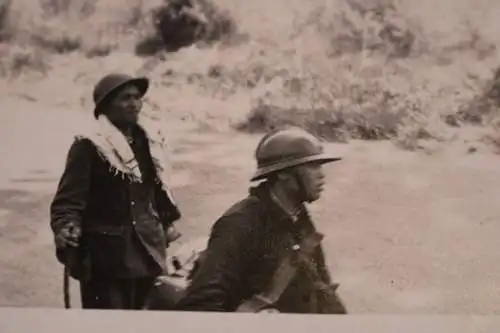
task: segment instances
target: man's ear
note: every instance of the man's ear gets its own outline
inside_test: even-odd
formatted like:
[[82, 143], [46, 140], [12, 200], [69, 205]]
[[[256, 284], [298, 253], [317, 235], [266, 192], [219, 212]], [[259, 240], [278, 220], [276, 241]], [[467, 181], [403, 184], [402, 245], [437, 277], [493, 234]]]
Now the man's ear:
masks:
[[293, 178], [295, 170], [293, 169], [286, 169], [288, 170], [284, 170], [276, 174], [276, 176], [277, 180], [286, 182]]

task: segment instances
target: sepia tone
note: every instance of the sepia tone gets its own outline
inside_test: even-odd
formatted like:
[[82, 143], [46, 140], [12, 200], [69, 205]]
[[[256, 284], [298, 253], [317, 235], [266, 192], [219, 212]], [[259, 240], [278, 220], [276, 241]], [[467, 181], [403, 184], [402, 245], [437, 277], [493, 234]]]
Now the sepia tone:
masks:
[[[216, 219], [238, 200], [247, 195], [251, 177], [256, 169], [255, 150], [264, 133], [283, 125], [297, 125], [322, 138], [327, 148], [344, 159], [324, 168], [328, 181], [321, 199], [310, 206], [311, 215], [324, 238], [323, 244], [330, 273], [350, 314], [497, 314], [500, 306], [498, 240], [500, 209], [495, 201], [500, 191], [500, 172], [497, 166], [500, 141], [498, 110], [498, 44], [496, 19], [500, 6], [492, 0], [376, 1], [335, 0], [331, 1], [199, 1], [197, 8], [203, 18], [203, 29], [185, 32], [182, 42], [161, 22], [163, 1], [7, 0], [0, 2], [0, 50], [2, 151], [0, 202], [0, 306], [63, 308], [63, 266], [56, 260], [49, 211], [73, 136], [91, 124], [93, 108], [92, 88], [105, 73], [120, 72], [151, 78], [143, 109], [153, 117], [162, 118], [172, 160], [171, 187], [183, 216], [175, 225], [183, 235], [166, 249], [169, 256], [194, 240], [203, 243]], [[70, 280], [72, 307], [80, 307], [77, 282]]]

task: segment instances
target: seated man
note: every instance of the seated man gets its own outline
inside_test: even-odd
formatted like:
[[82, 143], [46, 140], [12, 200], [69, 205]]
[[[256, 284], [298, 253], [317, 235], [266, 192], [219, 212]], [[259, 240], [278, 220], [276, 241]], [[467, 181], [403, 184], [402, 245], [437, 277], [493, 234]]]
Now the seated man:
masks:
[[317, 233], [304, 204], [319, 200], [324, 184], [322, 164], [339, 160], [341, 158], [325, 154], [319, 140], [310, 134], [298, 128], [289, 128], [273, 132], [263, 137], [256, 150], [258, 169], [251, 181], [266, 180], [259, 185], [250, 189], [249, 196], [235, 204], [218, 219], [213, 226], [208, 243], [199, 266], [183, 296], [177, 303], [174, 310], [232, 312], [236, 311], [257, 312], [269, 309], [290, 313], [331, 313], [346, 314], [346, 309], [337, 296], [326, 265], [321, 245], [314, 246], [305, 260], [291, 261], [299, 264], [295, 270], [286, 265], [288, 254], [302, 251], [299, 245]]

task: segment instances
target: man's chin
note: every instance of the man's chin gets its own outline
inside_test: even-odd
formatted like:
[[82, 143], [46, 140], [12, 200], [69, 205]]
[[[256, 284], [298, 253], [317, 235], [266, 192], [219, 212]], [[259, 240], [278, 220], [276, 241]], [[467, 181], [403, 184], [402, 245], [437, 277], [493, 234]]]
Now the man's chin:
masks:
[[321, 193], [316, 194], [315, 196], [311, 196], [307, 201], [308, 203], [312, 203], [318, 201], [321, 197]]

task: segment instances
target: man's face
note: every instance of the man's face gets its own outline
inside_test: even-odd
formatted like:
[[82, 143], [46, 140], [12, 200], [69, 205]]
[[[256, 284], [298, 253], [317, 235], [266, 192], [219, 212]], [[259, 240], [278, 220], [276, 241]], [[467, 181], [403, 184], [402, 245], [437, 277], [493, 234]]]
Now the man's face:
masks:
[[109, 108], [105, 112], [111, 122], [124, 125], [133, 124], [137, 122], [139, 113], [142, 107], [142, 103], [140, 91], [135, 85], [129, 85], [124, 87], [116, 94], [114, 99], [110, 101]]
[[312, 163], [299, 166], [295, 169], [296, 178], [295, 179], [295, 187], [298, 192], [301, 188], [298, 182], [302, 182], [302, 190], [306, 193], [302, 193], [302, 199], [306, 202], [311, 203], [318, 200], [320, 198], [324, 188], [325, 182], [325, 178], [322, 167], [321, 163]]
[[298, 167], [297, 171], [301, 178], [305, 188], [306, 192], [306, 202], [313, 202], [319, 199], [324, 189], [325, 181], [325, 176], [323, 170], [322, 164], [318, 163], [311, 163], [313, 164], [308, 164]]

